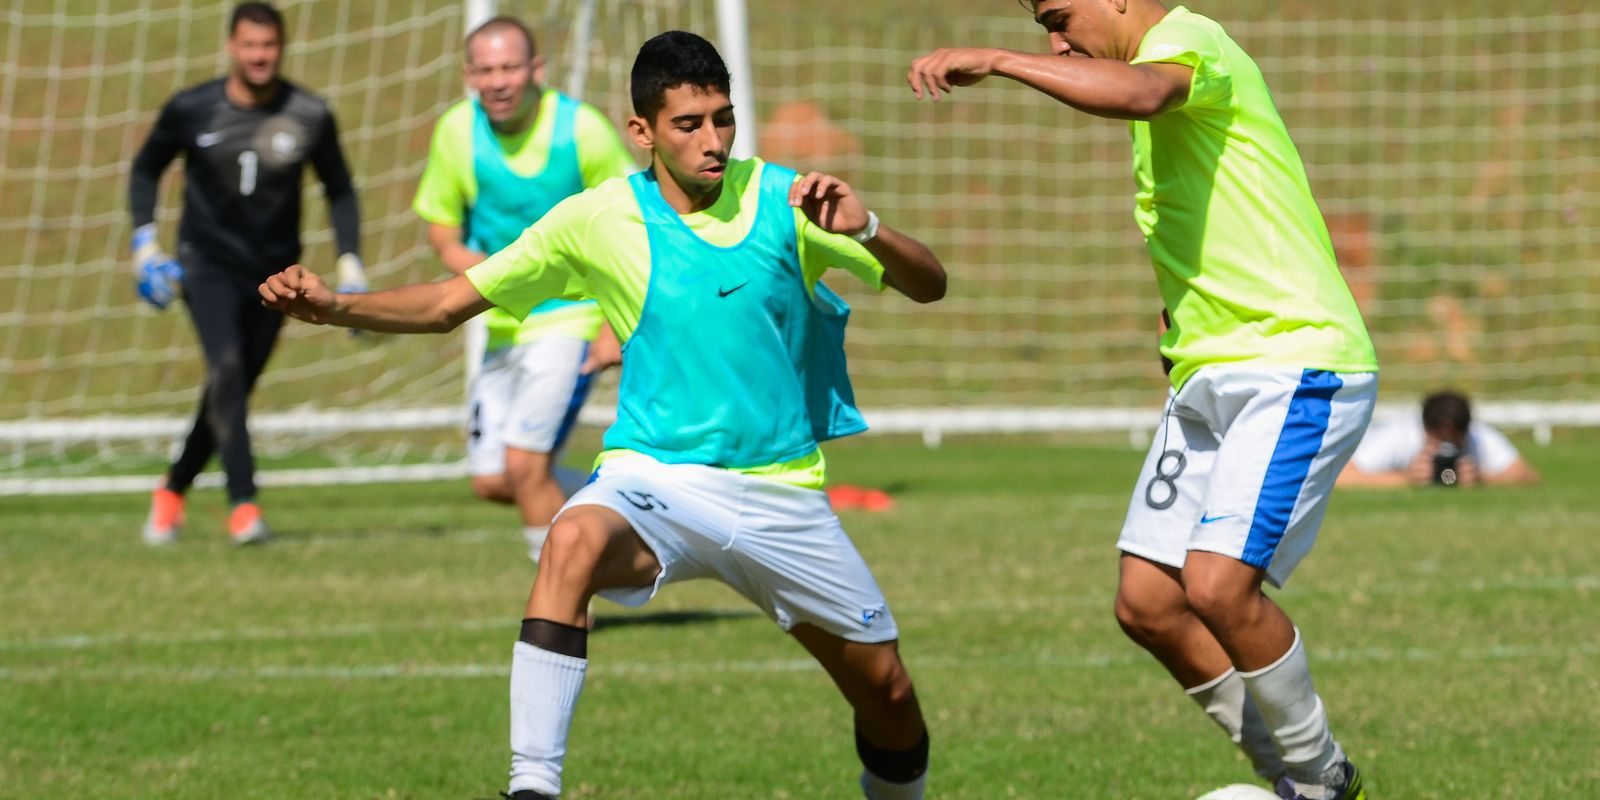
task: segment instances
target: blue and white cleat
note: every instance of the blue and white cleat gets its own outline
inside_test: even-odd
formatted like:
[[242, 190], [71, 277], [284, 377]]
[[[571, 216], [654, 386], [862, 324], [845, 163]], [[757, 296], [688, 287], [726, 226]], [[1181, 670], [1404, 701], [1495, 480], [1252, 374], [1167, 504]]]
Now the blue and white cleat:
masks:
[[[1352, 762], [1346, 760], [1341, 765], [1343, 778], [1333, 795], [1333, 800], [1366, 800], [1361, 774]], [[1280, 780], [1277, 788], [1278, 796], [1284, 800], [1311, 800], [1304, 795], [1300, 794], [1288, 778]]]

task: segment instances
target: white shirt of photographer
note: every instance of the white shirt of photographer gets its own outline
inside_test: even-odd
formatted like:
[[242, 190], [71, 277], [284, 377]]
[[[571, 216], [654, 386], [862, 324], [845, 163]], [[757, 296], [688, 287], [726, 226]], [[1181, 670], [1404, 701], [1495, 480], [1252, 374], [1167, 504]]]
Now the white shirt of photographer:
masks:
[[[1412, 414], [1404, 418], [1372, 423], [1352, 458], [1352, 464], [1363, 472], [1372, 473], [1405, 470], [1424, 449], [1426, 438], [1420, 415]], [[1484, 474], [1496, 474], [1510, 468], [1520, 457], [1518, 451], [1504, 434], [1486, 423], [1474, 422], [1469, 425], [1467, 441], [1463, 454], [1472, 458]]]

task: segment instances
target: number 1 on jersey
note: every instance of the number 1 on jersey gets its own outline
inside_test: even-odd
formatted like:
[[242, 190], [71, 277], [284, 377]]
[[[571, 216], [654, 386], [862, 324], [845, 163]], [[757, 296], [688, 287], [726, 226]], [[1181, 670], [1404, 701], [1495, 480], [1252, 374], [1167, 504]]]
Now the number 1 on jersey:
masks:
[[246, 150], [239, 154], [238, 161], [241, 168], [239, 189], [242, 196], [252, 196], [256, 184], [259, 156], [255, 151]]

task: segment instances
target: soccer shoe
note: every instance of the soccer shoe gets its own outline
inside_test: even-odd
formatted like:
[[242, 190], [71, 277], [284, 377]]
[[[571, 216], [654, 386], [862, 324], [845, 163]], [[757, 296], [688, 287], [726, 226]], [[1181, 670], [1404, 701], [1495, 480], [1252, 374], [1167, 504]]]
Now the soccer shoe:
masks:
[[514, 793], [502, 792], [500, 796], [505, 800], [557, 800], [555, 797], [531, 790], [520, 790]]
[[160, 546], [169, 545], [175, 542], [184, 516], [184, 495], [160, 486], [152, 494], [151, 509], [144, 525], [142, 535], [145, 543], [152, 546]]
[[[1333, 796], [1334, 800], [1366, 800], [1361, 774], [1352, 762], [1347, 760], [1341, 763], [1343, 779]], [[1280, 781], [1278, 787], [1278, 795], [1285, 800], [1310, 800], [1298, 792], [1291, 781], [1286, 779]]]
[[253, 502], [244, 502], [234, 506], [229, 518], [229, 531], [232, 541], [237, 545], [259, 544], [268, 541], [271, 537], [271, 533], [263, 519], [259, 506]]

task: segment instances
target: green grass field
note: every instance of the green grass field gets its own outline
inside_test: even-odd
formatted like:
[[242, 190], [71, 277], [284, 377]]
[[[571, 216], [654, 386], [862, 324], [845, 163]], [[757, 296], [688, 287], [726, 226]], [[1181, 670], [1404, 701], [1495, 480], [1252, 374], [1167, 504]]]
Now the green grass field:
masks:
[[[531, 574], [510, 511], [473, 501], [463, 484], [271, 490], [265, 500], [281, 540], [262, 549], [235, 550], [223, 541], [219, 493], [197, 495], [185, 541], [162, 552], [138, 544], [144, 496], [6, 498], [0, 511], [0, 798], [490, 798], [504, 785], [509, 655]], [[1249, 768], [1153, 661], [1121, 636], [1111, 615], [1117, 529], [1140, 454], [1119, 440], [954, 439], [932, 452], [904, 439], [847, 442], [831, 449], [834, 479], [893, 488], [900, 506], [889, 514], [844, 516], [894, 605], [934, 743], [933, 798], [1192, 798], [1210, 787], [1249, 779]], [[1367, 772], [1373, 800], [1594, 797], [1600, 790], [1600, 517], [1591, 486], [1597, 434], [1558, 431], [1554, 446], [1525, 450], [1548, 480], [1532, 490], [1339, 493], [1319, 546], [1279, 600], [1301, 624], [1336, 731]], [[639, 613], [604, 605], [568, 762], [568, 798], [852, 798], [856, 765], [846, 707], [798, 647], [729, 591], [705, 582], [675, 586]]]

